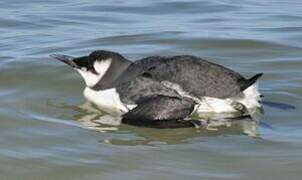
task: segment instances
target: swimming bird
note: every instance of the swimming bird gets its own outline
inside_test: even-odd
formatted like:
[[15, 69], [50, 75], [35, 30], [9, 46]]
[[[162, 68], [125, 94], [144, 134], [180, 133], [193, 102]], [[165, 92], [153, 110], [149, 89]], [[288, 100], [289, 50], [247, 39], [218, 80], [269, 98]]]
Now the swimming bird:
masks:
[[86, 99], [96, 105], [102, 110], [111, 114], [122, 117], [122, 122], [128, 124], [140, 126], [163, 128], [186, 127], [193, 126], [194, 117], [209, 117], [217, 115], [221, 115], [229, 117], [238, 117], [248, 115], [251, 109], [262, 107], [261, 100], [261, 95], [258, 90], [257, 79], [261, 77], [262, 73], [257, 74], [250, 78], [246, 78], [234, 71], [221, 65], [213, 63], [198, 57], [189, 55], [183, 55], [166, 57], [162, 56], [153, 56], [144, 58], [134, 61], [130, 61], [120, 54], [115, 52], [103, 50], [97, 50], [85, 56], [77, 57], [55, 54], [50, 56], [68, 65], [78, 72], [84, 80], [86, 86], [83, 93]]

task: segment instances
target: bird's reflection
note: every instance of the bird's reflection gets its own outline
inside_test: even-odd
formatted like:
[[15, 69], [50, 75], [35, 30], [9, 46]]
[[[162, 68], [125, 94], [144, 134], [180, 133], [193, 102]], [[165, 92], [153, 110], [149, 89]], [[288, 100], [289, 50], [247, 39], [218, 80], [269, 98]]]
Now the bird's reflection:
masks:
[[256, 111], [252, 116], [245, 116], [241, 118], [231, 119], [226, 119], [220, 118], [201, 120], [200, 123], [196, 124], [196, 128], [163, 129], [159, 129], [138, 127], [126, 125], [121, 125], [121, 118], [112, 116], [103, 112], [97, 108], [93, 104], [86, 102], [78, 106], [73, 106], [71, 107], [79, 113], [74, 117], [74, 118], [80, 122], [84, 128], [85, 128], [101, 132], [117, 131], [122, 132], [129, 132], [134, 133], [141, 138], [140, 139], [132, 140], [108, 139], [104, 141], [104, 143], [129, 145], [167, 143], [168, 144], [182, 143], [186, 141], [195, 137], [202, 136], [213, 136], [231, 134], [236, 134], [245, 135], [256, 138], [260, 137], [257, 131], [259, 123], [259, 119], [258, 116], [262, 115], [260, 110]]

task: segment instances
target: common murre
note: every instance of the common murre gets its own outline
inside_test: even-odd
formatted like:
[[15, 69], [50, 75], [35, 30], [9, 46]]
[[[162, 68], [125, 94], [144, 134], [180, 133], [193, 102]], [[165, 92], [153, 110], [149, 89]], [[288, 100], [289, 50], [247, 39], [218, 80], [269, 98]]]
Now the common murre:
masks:
[[67, 64], [80, 73], [84, 80], [86, 85], [84, 95], [87, 100], [95, 104], [104, 111], [122, 117], [122, 122], [128, 124], [162, 128], [183, 127], [194, 126], [193, 117], [214, 116], [218, 114], [227, 117], [235, 117], [247, 115], [253, 109], [262, 107], [260, 94], [256, 82], [258, 78], [262, 76], [262, 73], [257, 74], [249, 79], [245, 78], [238, 73], [220, 65], [210, 62], [194, 56], [185, 55], [168, 57], [154, 56], [145, 58], [132, 62], [116, 52], [101, 50], [93, 52], [87, 56], [77, 57], [62, 55], [50, 55], [54, 58]]

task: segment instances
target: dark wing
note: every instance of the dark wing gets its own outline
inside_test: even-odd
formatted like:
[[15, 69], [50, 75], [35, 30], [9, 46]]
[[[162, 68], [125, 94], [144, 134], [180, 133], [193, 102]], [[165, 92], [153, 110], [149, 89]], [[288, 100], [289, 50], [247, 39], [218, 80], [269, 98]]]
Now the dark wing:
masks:
[[174, 97], [160, 96], [149, 97], [143, 100], [138, 103], [136, 107], [127, 113], [123, 115], [122, 122], [128, 124], [139, 126], [151, 127], [160, 128], [171, 128], [188, 127], [192, 127], [195, 125], [189, 120], [184, 120], [184, 118], [188, 117], [192, 112], [194, 108], [194, 104], [195, 104], [192, 100], [188, 99], [182, 99]]
[[158, 96], [158, 95], [170, 97], [176, 97], [181, 98], [178, 93], [173, 90], [166, 87], [160, 82], [155, 80], [147, 73], [144, 73], [131, 80], [125, 81], [116, 85], [116, 89], [120, 96], [122, 102], [126, 104], [136, 104], [143, 99], [150, 97]]
[[165, 57], [161, 58], [160, 63], [150, 67], [147, 71], [152, 78], [157, 81], [168, 81], [178, 85], [184, 89], [188, 93], [198, 97], [207, 96], [221, 98], [225, 98], [232, 97], [237, 95], [257, 80], [261, 75], [257, 75], [252, 78], [248, 80], [246, 79], [238, 73], [232, 70], [217, 64], [209, 62], [200, 58], [192, 56], [174, 56], [169, 58]]
[[128, 124], [140, 126], [159, 128], [170, 128], [187, 127], [191, 127], [195, 125], [189, 120], [182, 120], [190, 115], [194, 108], [195, 103], [191, 99], [183, 98], [175, 91], [165, 86], [160, 82], [153, 79], [151, 75], [147, 72], [143, 72], [143, 73], [132, 80], [129, 80], [119, 84], [116, 88], [118, 92], [123, 103], [128, 104], [134, 104], [138, 105], [123, 116], [122, 122]]

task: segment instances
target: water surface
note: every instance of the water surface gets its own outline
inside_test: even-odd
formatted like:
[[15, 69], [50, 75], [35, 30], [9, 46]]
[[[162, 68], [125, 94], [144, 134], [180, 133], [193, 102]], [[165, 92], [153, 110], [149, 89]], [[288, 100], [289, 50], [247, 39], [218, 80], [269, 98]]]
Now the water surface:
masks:
[[[55, 0], [48, 1], [28, 0], [1, 0], [0, 5], [0, 124], [0, 179], [156, 179], [298, 179], [302, 177], [302, 131], [301, 110], [302, 100], [302, 46], [302, 2], [295, 0], [284, 1], [272, 0], [263, 1], [233, 0], [207, 0], [199, 1], [189, 0], [139, 1]], [[260, 72], [266, 73], [260, 82], [260, 89], [266, 100], [293, 105], [296, 109], [282, 110], [265, 106], [265, 114], [261, 119], [262, 125], [258, 126], [248, 121], [235, 122], [231, 127], [223, 126], [217, 132], [191, 128], [187, 129], [161, 130], [135, 127], [124, 125], [119, 126], [115, 129], [97, 130], [88, 129], [100, 118], [93, 110], [86, 110], [82, 108], [85, 103], [82, 93], [84, 86], [80, 76], [64, 65], [49, 58], [49, 54], [58, 53], [73, 55], [83, 55], [97, 49], [105, 49], [120, 52], [128, 58], [134, 60], [150, 55], [170, 55], [189, 54], [199, 56], [234, 69], [247, 77]], [[257, 129], [258, 138], [247, 136], [245, 128]]]

